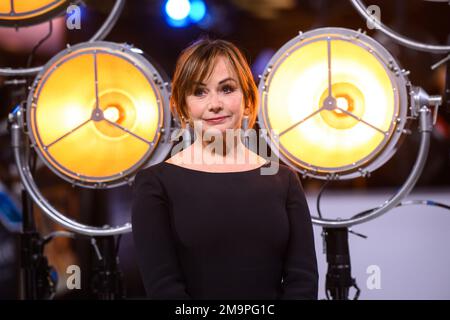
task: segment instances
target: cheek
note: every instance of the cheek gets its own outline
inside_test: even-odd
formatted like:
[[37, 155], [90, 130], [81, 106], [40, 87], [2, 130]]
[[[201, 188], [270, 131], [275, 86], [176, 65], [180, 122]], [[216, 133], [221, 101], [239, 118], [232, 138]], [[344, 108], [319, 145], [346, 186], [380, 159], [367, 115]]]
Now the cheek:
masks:
[[241, 95], [237, 95], [235, 96], [229, 97], [228, 103], [229, 109], [233, 111], [235, 113], [240, 113], [241, 109], [243, 110], [243, 104], [244, 106], [243, 100], [243, 96]]
[[199, 118], [202, 114], [204, 109], [202, 102], [194, 99], [186, 99], [187, 110], [188, 110], [190, 115], [195, 118]]

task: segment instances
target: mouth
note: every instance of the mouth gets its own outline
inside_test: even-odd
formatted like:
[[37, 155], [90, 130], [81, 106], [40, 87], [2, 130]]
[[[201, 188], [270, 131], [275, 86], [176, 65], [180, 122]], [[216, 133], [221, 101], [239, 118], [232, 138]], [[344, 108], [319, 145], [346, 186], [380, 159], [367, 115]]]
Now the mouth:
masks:
[[228, 118], [231, 116], [223, 116], [221, 117], [212, 118], [208, 119], [204, 119], [207, 123], [216, 124], [222, 123], [223, 122]]

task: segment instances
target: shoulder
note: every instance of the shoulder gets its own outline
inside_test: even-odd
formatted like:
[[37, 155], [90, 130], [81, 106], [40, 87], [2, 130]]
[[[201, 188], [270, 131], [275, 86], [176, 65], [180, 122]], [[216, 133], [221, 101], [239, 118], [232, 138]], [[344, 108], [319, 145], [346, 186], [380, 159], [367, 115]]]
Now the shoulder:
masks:
[[[291, 187], [296, 187], [296, 188], [300, 187], [300, 189], [303, 189], [302, 183], [298, 172], [293, 168], [287, 165], [280, 163], [278, 163], [279, 168], [277, 173], [283, 181], [286, 184]], [[271, 161], [272, 164], [275, 161]]]
[[279, 163], [280, 169], [283, 172], [287, 174], [292, 174], [296, 175], [297, 173], [294, 169], [287, 165], [282, 163]]
[[175, 165], [184, 165], [187, 160], [192, 159], [193, 151], [193, 146], [191, 145], [187, 147], [174, 154], [169, 158], [166, 160], [164, 161]]
[[263, 167], [267, 169], [267, 174], [270, 175], [276, 175], [282, 178], [286, 179], [290, 179], [293, 177], [298, 177], [298, 173], [294, 169], [287, 165], [279, 162], [280, 161], [275, 161], [271, 160], [266, 163]]
[[170, 181], [168, 183], [167, 179], [176, 179], [164, 174], [164, 163], [158, 163], [153, 165], [149, 166], [138, 171], [134, 178], [132, 189], [133, 194], [134, 198], [139, 199], [144, 199], [144, 201], [148, 201], [151, 198], [155, 198], [167, 200], [169, 193], [167, 192]]
[[154, 164], [150, 166], [143, 168], [138, 171], [134, 177], [134, 185], [137, 186], [140, 184], [145, 183], [149, 183], [154, 182], [152, 183], [160, 184], [162, 180], [163, 176], [164, 168], [165, 165], [164, 162], [159, 162], [161, 163]]

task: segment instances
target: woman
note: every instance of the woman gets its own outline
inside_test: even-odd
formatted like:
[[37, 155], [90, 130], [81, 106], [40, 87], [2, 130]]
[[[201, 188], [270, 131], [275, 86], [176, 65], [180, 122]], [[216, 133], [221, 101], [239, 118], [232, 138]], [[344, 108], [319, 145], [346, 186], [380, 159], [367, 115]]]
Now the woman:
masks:
[[184, 128], [188, 125], [195, 130], [196, 138], [191, 145], [165, 161], [140, 171], [136, 176], [132, 213], [133, 233], [140, 270], [148, 296], [154, 299], [316, 299], [318, 276], [312, 226], [306, 200], [297, 173], [282, 164], [272, 176], [261, 172], [273, 164], [245, 147], [238, 135], [228, 140], [229, 133], [238, 132], [246, 120], [252, 128], [257, 114], [257, 90], [248, 65], [241, 52], [231, 42], [204, 39], [196, 42], [183, 51], [178, 60], [172, 84], [171, 108], [173, 114], [179, 117]]

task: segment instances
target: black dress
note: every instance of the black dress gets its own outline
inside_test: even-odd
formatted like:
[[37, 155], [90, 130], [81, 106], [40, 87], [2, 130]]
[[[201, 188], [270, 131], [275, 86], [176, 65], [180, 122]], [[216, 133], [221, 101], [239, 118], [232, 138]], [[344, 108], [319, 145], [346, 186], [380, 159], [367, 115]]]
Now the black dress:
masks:
[[[151, 299], [317, 299], [318, 287], [318, 273], [311, 219], [301, 183], [296, 173], [287, 166], [280, 164], [276, 175], [261, 175], [259, 168], [241, 172], [212, 173], [185, 168], [165, 161], [142, 170], [136, 175], [132, 209], [133, 234], [139, 267], [147, 294]], [[267, 162], [264, 166], [269, 167], [272, 162]]]

